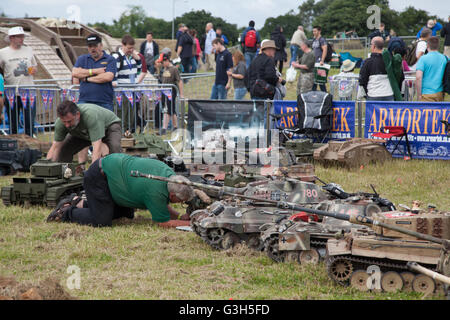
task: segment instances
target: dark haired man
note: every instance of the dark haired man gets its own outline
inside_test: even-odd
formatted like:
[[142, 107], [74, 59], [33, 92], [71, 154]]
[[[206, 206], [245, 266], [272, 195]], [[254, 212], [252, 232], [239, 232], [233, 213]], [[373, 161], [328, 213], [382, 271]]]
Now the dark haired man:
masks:
[[[122, 37], [122, 44], [117, 53], [113, 53], [112, 56], [116, 59], [117, 71], [117, 84], [127, 85], [130, 84], [132, 85], [137, 83], [138, 76], [141, 72], [142, 66], [142, 62], [138, 52], [134, 49], [135, 42], [134, 38], [130, 35], [127, 34]], [[132, 132], [136, 132], [136, 118], [142, 131], [143, 122], [139, 114], [139, 103], [135, 102], [135, 109], [127, 98], [122, 98], [122, 111], [118, 111], [122, 118], [123, 122], [124, 131], [130, 130]]]
[[140, 47], [140, 52], [145, 58], [146, 63], [148, 72], [152, 74], [156, 73], [155, 72], [155, 61], [159, 56], [159, 47], [157, 43], [153, 40], [153, 34], [150, 30], [146, 35], [146, 41], [142, 42], [141, 46]]
[[78, 103], [91, 103], [99, 105], [113, 111], [113, 105], [114, 93], [112, 83], [117, 72], [116, 61], [113, 57], [107, 54], [103, 49], [101, 37], [96, 34], [91, 34], [86, 39], [89, 53], [84, 55], [79, 56], [72, 71], [72, 75], [74, 79], [74, 84], [80, 84], [79, 94], [80, 94]]
[[[54, 161], [67, 162], [72, 162], [73, 156], [81, 150], [91, 145], [93, 145], [92, 162], [107, 154], [121, 152], [121, 129], [120, 120], [113, 112], [94, 104], [81, 104], [77, 105], [71, 101], [65, 100], [57, 108], [57, 113], [58, 117], [55, 123], [55, 128], [54, 141], [47, 155], [47, 159]], [[78, 159], [82, 163], [88, 159]]]
[[[314, 53], [315, 57], [315, 61], [317, 64], [317, 61], [321, 65], [323, 65], [325, 61], [325, 57], [327, 56], [327, 49], [328, 51], [326, 39], [321, 36], [321, 30], [322, 30], [320, 26], [314, 26], [313, 29], [313, 33], [314, 39], [312, 43], [312, 49]], [[320, 84], [319, 86], [321, 91], [326, 92], [326, 84]], [[317, 90], [317, 84], [314, 84], [313, 91]]]
[[211, 97], [210, 99], [214, 99], [225, 100], [227, 97], [227, 91], [226, 87], [228, 83], [229, 79], [227, 72], [232, 69], [233, 65], [232, 55], [225, 47], [222, 38], [217, 38], [212, 41], [213, 48], [217, 55], [216, 63], [216, 67], [215, 82], [212, 88]]
[[248, 70], [251, 63], [256, 57], [256, 53], [261, 43], [261, 39], [258, 31], [255, 30], [255, 21], [251, 20], [248, 27], [243, 31], [241, 38], [241, 44], [246, 62], [246, 66]]

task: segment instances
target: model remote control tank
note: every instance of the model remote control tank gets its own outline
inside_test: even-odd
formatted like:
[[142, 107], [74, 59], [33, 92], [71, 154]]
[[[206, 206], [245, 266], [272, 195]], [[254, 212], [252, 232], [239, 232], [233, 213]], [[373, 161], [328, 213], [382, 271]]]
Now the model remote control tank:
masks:
[[22, 204], [43, 205], [50, 207], [55, 207], [61, 198], [72, 193], [79, 193], [83, 188], [83, 177], [79, 175], [76, 164], [72, 163], [64, 163], [52, 162], [48, 160], [39, 160], [30, 167], [32, 177], [13, 177], [13, 184], [2, 188], [1, 191], [2, 200], [5, 205], [18, 205]]
[[[426, 275], [409, 271], [408, 262], [416, 262], [433, 271], [442, 269], [443, 265], [439, 267], [440, 259], [448, 259], [450, 232], [450, 213], [432, 211], [428, 213], [415, 214], [406, 210], [375, 214], [372, 219], [373, 227], [364, 231], [353, 231], [341, 239], [330, 239], [327, 243], [327, 271], [331, 279], [342, 285], [350, 285], [355, 288], [364, 291], [375, 289], [391, 292], [402, 290], [430, 294], [436, 291], [442, 291], [443, 287], [442, 283]], [[364, 223], [364, 219], [359, 220]]]

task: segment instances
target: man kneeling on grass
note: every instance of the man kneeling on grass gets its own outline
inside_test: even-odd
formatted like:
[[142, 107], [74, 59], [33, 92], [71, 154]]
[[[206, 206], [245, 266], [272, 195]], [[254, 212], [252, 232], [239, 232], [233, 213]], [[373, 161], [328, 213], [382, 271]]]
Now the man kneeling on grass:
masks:
[[116, 153], [99, 159], [92, 163], [84, 175], [83, 186], [86, 193], [87, 201], [83, 201], [75, 194], [61, 201], [48, 217], [46, 222], [72, 222], [84, 225], [90, 225], [96, 227], [111, 226], [113, 219], [124, 217], [132, 219], [134, 215], [134, 208], [147, 209], [151, 212], [152, 220], [162, 227], [177, 227], [181, 222], [171, 220], [189, 220], [189, 214], [180, 214], [171, 207], [169, 203], [185, 202], [193, 199], [194, 191], [190, 186], [162, 181], [132, 177], [131, 172], [135, 170], [145, 173], [169, 178], [174, 181], [188, 181], [185, 177], [176, 175], [172, 169], [162, 162], [154, 159], [136, 157]]

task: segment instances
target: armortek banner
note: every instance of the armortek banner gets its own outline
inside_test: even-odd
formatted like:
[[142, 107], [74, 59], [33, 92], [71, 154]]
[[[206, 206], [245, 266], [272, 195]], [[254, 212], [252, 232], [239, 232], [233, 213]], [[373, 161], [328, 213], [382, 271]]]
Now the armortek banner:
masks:
[[[445, 131], [445, 126], [440, 120], [450, 120], [450, 103], [405, 102], [366, 102], [365, 132], [365, 136], [372, 139], [372, 134], [380, 131], [381, 127], [390, 126], [402, 126], [406, 128], [413, 158], [434, 159], [450, 159], [450, 139]], [[399, 144], [400, 152], [396, 151], [393, 156], [402, 156], [406, 146], [404, 140]], [[394, 143], [387, 146], [389, 151], [393, 151]]]
[[[332, 128], [331, 135], [333, 139], [343, 139], [355, 137], [355, 101], [333, 101], [333, 109]], [[283, 114], [297, 111], [297, 101], [274, 101], [273, 106], [273, 114]], [[291, 115], [279, 119], [276, 127], [280, 129], [287, 128], [296, 128], [298, 119], [296, 115]]]

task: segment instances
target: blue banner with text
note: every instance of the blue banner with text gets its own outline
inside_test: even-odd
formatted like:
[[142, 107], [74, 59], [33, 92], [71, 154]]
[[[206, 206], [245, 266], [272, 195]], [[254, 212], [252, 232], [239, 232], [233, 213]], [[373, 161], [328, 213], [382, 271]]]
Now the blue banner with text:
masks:
[[[450, 103], [409, 102], [372, 102], [366, 102], [365, 131], [365, 137], [372, 138], [372, 134], [379, 132], [382, 127], [389, 126], [402, 126], [406, 128], [413, 158], [450, 160], [450, 136], [443, 121], [450, 121]], [[403, 156], [406, 147], [405, 138], [399, 145], [399, 150], [396, 150], [393, 156]], [[390, 152], [394, 148], [395, 144], [392, 143], [387, 146]], [[393, 138], [393, 140], [397, 140], [401, 138]]]

